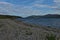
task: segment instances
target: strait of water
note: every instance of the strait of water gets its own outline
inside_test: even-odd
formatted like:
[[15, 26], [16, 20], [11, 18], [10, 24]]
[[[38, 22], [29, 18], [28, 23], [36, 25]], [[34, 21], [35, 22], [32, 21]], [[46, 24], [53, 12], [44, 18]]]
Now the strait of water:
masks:
[[60, 27], [60, 18], [37, 18], [33, 19], [34, 18], [30, 19], [20, 19], [27, 23], [29, 23], [39, 25], [47, 26], [56, 27]]

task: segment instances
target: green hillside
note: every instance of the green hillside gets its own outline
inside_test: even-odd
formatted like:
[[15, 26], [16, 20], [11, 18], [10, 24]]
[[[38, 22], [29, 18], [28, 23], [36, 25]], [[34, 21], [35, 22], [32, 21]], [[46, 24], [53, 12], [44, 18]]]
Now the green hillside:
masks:
[[10, 19], [8, 18], [12, 19], [19, 18], [23, 18], [19, 16], [15, 16], [7, 15], [0, 15], [0, 19], [6, 19], [6, 18]]

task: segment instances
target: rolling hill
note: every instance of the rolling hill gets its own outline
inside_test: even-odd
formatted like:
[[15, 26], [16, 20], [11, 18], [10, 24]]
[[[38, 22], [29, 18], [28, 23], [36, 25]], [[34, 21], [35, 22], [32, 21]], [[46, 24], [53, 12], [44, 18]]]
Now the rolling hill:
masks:
[[25, 18], [60, 18], [60, 15], [58, 14], [47, 14], [45, 15], [33, 15]]
[[11, 19], [12, 19], [23, 18], [19, 16], [7, 15], [0, 15], [0, 19], [8, 19], [6, 18]]

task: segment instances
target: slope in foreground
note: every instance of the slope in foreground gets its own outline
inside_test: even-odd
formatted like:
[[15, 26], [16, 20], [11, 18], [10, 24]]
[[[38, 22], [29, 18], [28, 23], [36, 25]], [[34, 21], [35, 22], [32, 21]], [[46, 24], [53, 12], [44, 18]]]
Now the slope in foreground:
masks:
[[[16, 20], [6, 19], [0, 19], [0, 40], [48, 40], [46, 39], [51, 40], [54, 40], [55, 37], [56, 40], [60, 40], [60, 33], [59, 29], [51, 28], [38, 26], [25, 23], [21, 21], [20, 22]], [[52, 35], [52, 38], [49, 37]], [[49, 38], [50, 38], [51, 39], [49, 39]]]

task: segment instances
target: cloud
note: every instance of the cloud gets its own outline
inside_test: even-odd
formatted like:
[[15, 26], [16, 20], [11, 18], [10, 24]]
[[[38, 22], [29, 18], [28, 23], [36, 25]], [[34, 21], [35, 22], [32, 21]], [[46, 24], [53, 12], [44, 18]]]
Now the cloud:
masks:
[[54, 0], [56, 6], [60, 6], [60, 0]]
[[33, 10], [32, 6], [26, 6], [18, 5], [20, 6], [6, 2], [0, 2], [0, 14], [7, 15], [16, 15], [26, 17], [26, 16], [35, 15], [33, 14], [37, 15], [40, 14], [40, 10]]
[[0, 2], [0, 6], [1, 5], [13, 6], [14, 4], [7, 2]]
[[[40, 15], [40, 14], [45, 14], [45, 12], [49, 12], [49, 10], [45, 11], [39, 9], [39, 10], [38, 9], [35, 9], [35, 8], [51, 8], [51, 9], [58, 9], [58, 6], [55, 5], [51, 6], [46, 4], [41, 4], [39, 3], [39, 0], [36, 1], [32, 3], [31, 3], [31, 5], [27, 6], [27, 5], [16, 5], [16, 4], [8, 3], [8, 2], [0, 2], [0, 14], [7, 14], [7, 15], [18, 15], [18, 16], [23, 16], [23, 17], [30, 16], [30, 15]], [[36, 7], [34, 8], [34, 7]], [[46, 13], [46, 14], [48, 14]], [[42, 2], [43, 2], [43, 1]]]
[[60, 10], [60, 0], [54, 0], [52, 4], [54, 5], [43, 4], [44, 0], [41, 1], [41, 4], [40, 1], [40, 0], [37, 1], [35, 1], [32, 6], [36, 7], [37, 8], [50, 8], [56, 10]]
[[54, 0], [54, 2], [60, 2], [60, 0]]
[[[41, 1], [40, 3], [40, 0], [38, 0], [32, 3], [32, 5], [29, 7], [30, 9], [29, 9], [30, 11], [28, 13], [30, 12], [31, 14], [38, 14], [39, 15], [39, 14], [47, 14], [53, 11], [54, 14], [56, 12], [57, 14], [59, 14], [59, 10], [60, 10], [60, 8], [59, 8], [60, 5], [57, 0], [56, 0], [57, 1], [57, 3], [56, 2], [53, 2], [54, 5], [41, 4], [44, 0]], [[34, 6], [35, 8], [48, 8], [48, 10], [44, 11], [44, 10], [38, 10], [36, 9], [36, 10], [30, 10], [31, 9], [33, 8], [34, 9]], [[53, 10], [49, 10], [49, 9], [53, 9]], [[58, 5], [59, 4], [59, 5]], [[31, 8], [30, 7], [31, 7]], [[43, 13], [44, 12], [44, 13]]]
[[45, 4], [35, 4], [32, 6], [39, 8], [48, 8], [55, 9], [59, 7], [54, 5], [52, 6], [50, 6]]
[[6, 15], [10, 14], [14, 15], [12, 14], [19, 12], [15, 9], [19, 7], [11, 3], [5, 2], [0, 2], [0, 13], [4, 14], [8, 14]]
[[12, 3], [4, 2], [0, 2], [0, 4], [10, 4]]

